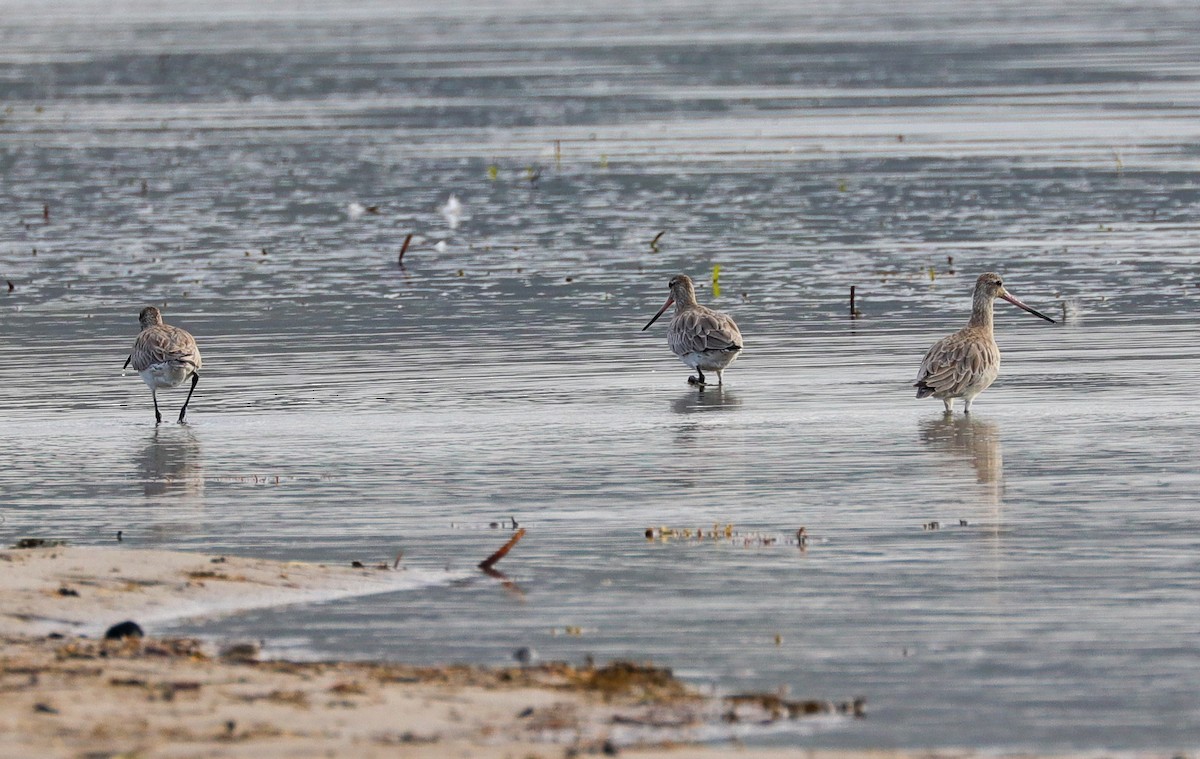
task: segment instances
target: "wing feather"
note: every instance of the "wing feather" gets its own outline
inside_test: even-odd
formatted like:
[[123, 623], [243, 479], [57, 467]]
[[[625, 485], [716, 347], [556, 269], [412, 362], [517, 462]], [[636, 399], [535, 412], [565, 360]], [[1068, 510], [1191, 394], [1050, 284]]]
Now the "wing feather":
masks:
[[999, 357], [991, 341], [977, 339], [978, 336], [965, 332], [959, 332], [940, 340], [931, 347], [924, 357], [914, 386], [930, 389], [935, 397], [953, 397], [961, 395], [967, 388], [979, 384], [986, 375], [994, 370]]
[[168, 325], [159, 324], [142, 331], [135, 341], [131, 355], [134, 369], [140, 372], [157, 363], [171, 362], [189, 364], [195, 369], [201, 368], [201, 357], [194, 338], [185, 330]]
[[681, 312], [674, 318], [668, 333], [668, 340], [671, 350], [678, 355], [715, 351], [740, 350], [743, 346], [742, 337], [733, 319], [726, 314], [700, 307]]

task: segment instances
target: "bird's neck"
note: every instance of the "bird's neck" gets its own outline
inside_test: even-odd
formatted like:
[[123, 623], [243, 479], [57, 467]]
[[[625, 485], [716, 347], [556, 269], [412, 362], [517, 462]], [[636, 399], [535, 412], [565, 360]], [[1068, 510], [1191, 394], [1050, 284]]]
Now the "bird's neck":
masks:
[[989, 298], [976, 298], [973, 303], [973, 308], [971, 318], [969, 322], [969, 327], [981, 328], [986, 330], [990, 333], [993, 329], [993, 300]]

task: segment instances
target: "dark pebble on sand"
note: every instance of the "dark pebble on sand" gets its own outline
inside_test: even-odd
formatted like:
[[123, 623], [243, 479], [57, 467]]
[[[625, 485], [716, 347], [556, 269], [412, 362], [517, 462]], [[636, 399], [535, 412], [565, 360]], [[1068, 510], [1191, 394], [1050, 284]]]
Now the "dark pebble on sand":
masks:
[[144, 631], [136, 622], [130, 621], [126, 621], [112, 626], [105, 632], [105, 640], [118, 640], [130, 637], [144, 637]]

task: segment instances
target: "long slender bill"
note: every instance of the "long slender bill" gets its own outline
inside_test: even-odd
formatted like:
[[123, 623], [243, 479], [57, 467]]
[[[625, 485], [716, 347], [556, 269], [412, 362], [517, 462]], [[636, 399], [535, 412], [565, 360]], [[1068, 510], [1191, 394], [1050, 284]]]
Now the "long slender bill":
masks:
[[654, 324], [661, 316], [674, 302], [673, 297], [669, 297], [664, 305], [647, 324], [643, 327], [642, 331], [644, 331]]
[[1018, 307], [1051, 323], [1056, 323], [1056, 321], [1050, 317], [1030, 307], [1008, 293], [1003, 293], [1000, 297]]

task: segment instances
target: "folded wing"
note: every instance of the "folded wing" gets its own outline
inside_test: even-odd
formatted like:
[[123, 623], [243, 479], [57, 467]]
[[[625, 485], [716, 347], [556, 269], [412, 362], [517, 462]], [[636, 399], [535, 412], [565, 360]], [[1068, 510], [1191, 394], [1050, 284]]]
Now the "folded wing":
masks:
[[134, 369], [140, 372], [154, 364], [169, 362], [180, 364], [188, 364], [198, 370], [201, 366], [201, 357], [194, 339], [189, 333], [184, 330], [167, 325], [158, 325], [143, 331], [136, 340], [131, 355]]
[[668, 334], [669, 348], [677, 355], [715, 351], [737, 351], [743, 348], [742, 336], [732, 318], [725, 314], [707, 309], [693, 309], [679, 314], [675, 319]]
[[939, 397], [953, 397], [961, 395], [966, 389], [977, 383], [989, 370], [992, 364], [987, 344], [982, 341], [969, 339], [968, 335], [957, 333], [935, 343], [926, 354], [923, 360], [914, 385], [918, 389], [917, 397], [922, 398], [931, 395]]

